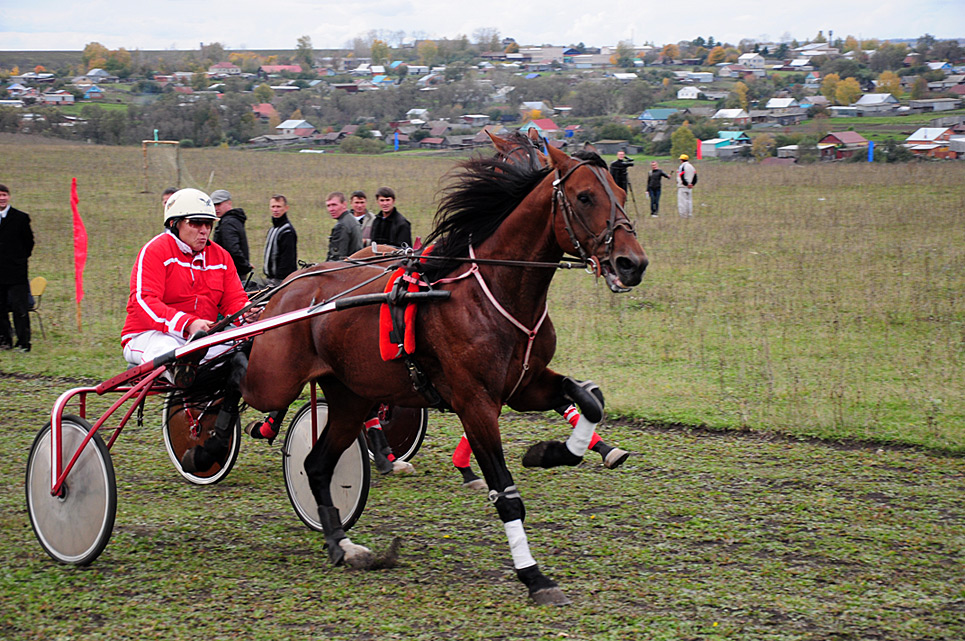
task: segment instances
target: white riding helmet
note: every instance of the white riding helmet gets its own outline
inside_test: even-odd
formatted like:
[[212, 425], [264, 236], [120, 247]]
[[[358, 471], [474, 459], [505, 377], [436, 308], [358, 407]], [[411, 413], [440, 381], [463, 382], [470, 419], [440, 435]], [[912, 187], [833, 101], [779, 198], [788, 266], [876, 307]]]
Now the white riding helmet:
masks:
[[175, 192], [168, 200], [164, 209], [164, 224], [167, 228], [171, 222], [181, 218], [202, 219], [209, 219], [216, 222], [217, 218], [214, 206], [210, 197], [199, 189], [186, 188]]

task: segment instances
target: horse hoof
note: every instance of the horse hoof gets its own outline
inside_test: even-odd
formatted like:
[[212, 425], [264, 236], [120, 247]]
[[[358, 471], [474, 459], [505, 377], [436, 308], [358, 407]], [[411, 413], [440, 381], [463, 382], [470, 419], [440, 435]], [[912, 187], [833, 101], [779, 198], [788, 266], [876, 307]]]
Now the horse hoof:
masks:
[[523, 467], [533, 467], [550, 468], [560, 466], [575, 466], [582, 462], [582, 458], [571, 453], [564, 443], [557, 441], [543, 441], [530, 447], [522, 459]]
[[472, 490], [484, 491], [488, 491], [488, 487], [485, 481], [482, 479], [477, 478], [462, 484], [463, 487]]
[[572, 604], [571, 600], [567, 597], [559, 587], [552, 587], [534, 591], [530, 596], [536, 605], [543, 605], [562, 606]]
[[413, 465], [405, 461], [396, 460], [392, 462], [392, 470], [388, 473], [397, 475], [402, 474], [407, 474], [409, 475], [417, 473]]
[[347, 538], [339, 540], [339, 546], [344, 553], [343, 563], [354, 569], [365, 569], [371, 566], [375, 560], [373, 553], [366, 547], [354, 544]]
[[626, 461], [629, 456], [629, 452], [623, 450], [618, 448], [613, 448], [606, 456], [604, 459], [604, 466], [609, 469], [616, 469]]

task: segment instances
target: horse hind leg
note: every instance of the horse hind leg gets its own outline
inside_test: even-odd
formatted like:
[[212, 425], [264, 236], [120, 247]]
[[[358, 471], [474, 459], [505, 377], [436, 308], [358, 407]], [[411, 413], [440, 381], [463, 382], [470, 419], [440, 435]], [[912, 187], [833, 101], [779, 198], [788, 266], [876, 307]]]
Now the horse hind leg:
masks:
[[[564, 399], [577, 405], [580, 410], [580, 417], [565, 444], [558, 441], [543, 441], [530, 447], [522, 459], [523, 467], [534, 467], [549, 468], [563, 465], [574, 466], [581, 462], [589, 446], [597, 425], [601, 422], [604, 416], [604, 397], [599, 387], [593, 381], [581, 381], [568, 377], [562, 378], [561, 392]], [[556, 410], [562, 414], [561, 409], [569, 403], [565, 403]]]

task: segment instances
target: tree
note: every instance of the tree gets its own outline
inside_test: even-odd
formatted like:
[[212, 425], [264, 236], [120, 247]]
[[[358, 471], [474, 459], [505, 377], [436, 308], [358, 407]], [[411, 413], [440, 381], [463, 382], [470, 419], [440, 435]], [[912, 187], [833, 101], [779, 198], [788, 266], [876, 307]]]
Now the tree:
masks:
[[748, 92], [748, 87], [743, 81], [739, 81], [734, 84], [732, 91], [736, 96], [742, 109], [747, 110], [749, 105]]
[[840, 77], [836, 74], [832, 73], [824, 77], [823, 81], [822, 81], [820, 90], [821, 94], [831, 102], [834, 102], [837, 90], [837, 86], [840, 81]]
[[879, 47], [872, 56], [869, 64], [871, 69], [876, 72], [880, 72], [886, 70], [896, 70], [901, 68], [904, 60], [908, 53], [908, 48], [903, 44], [892, 44], [886, 42]]
[[474, 38], [476, 42], [480, 52], [491, 52], [498, 51], [501, 46], [499, 31], [496, 27], [485, 27], [476, 29], [473, 33]]
[[901, 81], [898, 75], [891, 71], [883, 71], [879, 77], [876, 89], [876, 93], [890, 93], [896, 98], [901, 98], [903, 91], [901, 85]]
[[916, 46], [914, 47], [914, 51], [923, 55], [923, 56], [927, 56], [936, 41], [935, 37], [927, 33], [918, 38], [916, 42]]
[[296, 49], [295, 60], [306, 70], [314, 68], [314, 52], [311, 37], [308, 35], [303, 35], [297, 39], [297, 45]]
[[259, 103], [271, 103], [274, 98], [275, 94], [274, 90], [266, 83], [263, 83], [255, 88], [253, 92], [254, 96]]
[[913, 84], [910, 93], [910, 98], [914, 100], [921, 99], [927, 96], [928, 92], [928, 81], [923, 77], [918, 75]]
[[838, 83], [835, 93], [835, 98], [838, 105], [849, 105], [854, 103], [861, 97], [862, 93], [861, 88], [858, 82], [855, 78], [847, 78]]
[[82, 59], [88, 70], [98, 67], [92, 64], [95, 60], [106, 60], [110, 52], [107, 48], [98, 42], [92, 42], [85, 45], [82, 55]]
[[716, 65], [724, 61], [725, 55], [725, 51], [723, 47], [719, 46], [714, 46], [709, 52], [706, 61], [707, 65]]
[[632, 44], [626, 41], [620, 41], [617, 45], [615, 53], [610, 58], [611, 63], [624, 68], [633, 66], [634, 52], [635, 54]]
[[519, 53], [519, 45], [514, 41], [508, 44], [505, 49], [503, 53]]
[[860, 44], [856, 38], [852, 35], [848, 35], [845, 39], [842, 51], [846, 53], [850, 51], [856, 51], [860, 49]]
[[774, 137], [768, 133], [764, 133], [758, 135], [753, 138], [751, 148], [751, 152], [755, 159], [760, 161], [773, 155], [773, 152], [776, 147], [776, 142]]
[[955, 40], [945, 40], [935, 43], [931, 50], [935, 59], [953, 62], [960, 60], [963, 56], [963, 47]]
[[680, 50], [678, 46], [674, 44], [667, 44], [662, 48], [661, 54], [664, 58], [672, 60], [678, 59], [680, 56]]
[[815, 38], [812, 42], [817, 43], [827, 43], [827, 38], [823, 35], [823, 31], [819, 31], [816, 37]]
[[435, 42], [429, 40], [425, 40], [418, 43], [417, 48], [417, 52], [422, 65], [433, 66], [438, 59], [439, 53], [439, 49]]
[[692, 132], [688, 124], [686, 122], [676, 129], [671, 135], [671, 156], [675, 158], [682, 154], [686, 154], [692, 157], [696, 156], [696, 138]]
[[372, 41], [371, 50], [371, 56], [372, 64], [381, 65], [388, 63], [391, 51], [387, 43], [380, 39], [376, 39]]

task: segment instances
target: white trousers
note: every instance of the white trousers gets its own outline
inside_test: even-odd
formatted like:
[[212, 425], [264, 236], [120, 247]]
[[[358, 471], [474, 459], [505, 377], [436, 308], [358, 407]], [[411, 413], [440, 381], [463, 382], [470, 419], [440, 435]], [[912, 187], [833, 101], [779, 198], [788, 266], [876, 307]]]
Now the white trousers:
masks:
[[[186, 344], [188, 340], [177, 334], [161, 332], [156, 330], [149, 330], [136, 335], [124, 346], [123, 357], [129, 363], [137, 365], [150, 361], [157, 357]], [[223, 353], [232, 347], [231, 343], [210, 346], [202, 361], [203, 362]]]
[[678, 211], [680, 216], [686, 218], [692, 217], [693, 213], [693, 206], [692, 189], [687, 187], [678, 187], [677, 196]]

